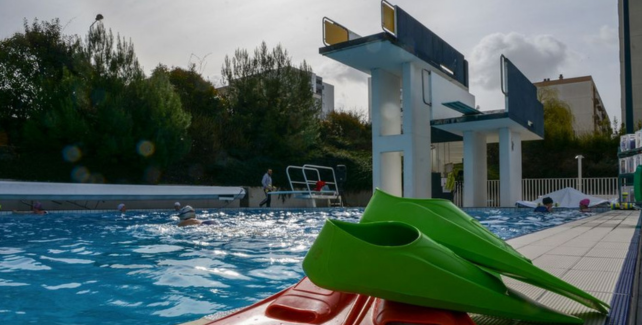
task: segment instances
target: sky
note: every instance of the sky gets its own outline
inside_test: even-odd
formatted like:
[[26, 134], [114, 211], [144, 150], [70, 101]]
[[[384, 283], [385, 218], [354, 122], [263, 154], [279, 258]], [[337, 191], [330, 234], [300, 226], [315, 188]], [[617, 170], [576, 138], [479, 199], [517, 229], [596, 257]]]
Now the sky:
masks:
[[[335, 86], [335, 108], [367, 114], [367, 75], [318, 54], [322, 44], [322, 18], [327, 17], [341, 24], [357, 34], [367, 36], [382, 32], [380, 21], [380, 1], [370, 0], [226, 0], [0, 0], [0, 40], [23, 31], [23, 21], [60, 19], [66, 34], [86, 35], [97, 14], [102, 14], [105, 27], [133, 42], [140, 63], [148, 73], [159, 64], [184, 68], [193, 63], [201, 74], [217, 86], [222, 85], [221, 68], [225, 56], [233, 56], [236, 49], [255, 50], [264, 40], [269, 49], [281, 44], [297, 65], [305, 60], [324, 81]], [[546, 78], [592, 76], [611, 120], [615, 117], [620, 121], [620, 81], [617, 0], [539, 0], [535, 1], [507, 0], [391, 0], [391, 4], [399, 6], [463, 54], [469, 63], [470, 90], [481, 110], [503, 109], [503, 98], [499, 88], [499, 58], [503, 53], [534, 83]]]

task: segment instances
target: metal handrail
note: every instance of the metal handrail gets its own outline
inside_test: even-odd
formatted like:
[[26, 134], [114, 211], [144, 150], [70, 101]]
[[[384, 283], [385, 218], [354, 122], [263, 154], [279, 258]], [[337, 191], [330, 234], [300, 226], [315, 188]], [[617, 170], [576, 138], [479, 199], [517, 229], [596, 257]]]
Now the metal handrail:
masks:
[[[311, 196], [318, 194], [332, 194], [337, 197], [339, 194], [338, 184], [336, 180], [336, 175], [333, 168], [325, 166], [307, 164], [302, 166], [289, 166], [286, 168], [286, 172], [290, 186], [291, 192], [300, 194], [302, 193], [306, 193]], [[332, 181], [325, 181], [326, 185], [333, 185], [335, 190], [331, 191], [315, 191], [311, 189], [310, 185], [315, 185], [317, 181], [321, 181], [321, 176], [319, 170], [329, 170], [332, 174]], [[296, 170], [300, 171], [303, 178], [303, 181], [292, 179], [291, 170]], [[306, 170], [316, 174], [316, 179], [309, 179]], [[295, 184], [304, 186], [306, 190], [301, 191], [294, 188]]]
[[[426, 69], [422, 69], [422, 77], [421, 75], [422, 83], [422, 100], [427, 106], [432, 107], [432, 86], [431, 73], [430, 71]], [[426, 102], [424, 78], [424, 71], [427, 72], [429, 80], [430, 80], [430, 90], [429, 88], [430, 95], [429, 93], [430, 98], [430, 102]]]
[[500, 57], [500, 88], [502, 92], [505, 96], [508, 96], [508, 89], [504, 89], [507, 88], [504, 82], [505, 82], [505, 77], [507, 81], [507, 77], [504, 76], [506, 72], [505, 63], [506, 60], [509, 60], [502, 54]]

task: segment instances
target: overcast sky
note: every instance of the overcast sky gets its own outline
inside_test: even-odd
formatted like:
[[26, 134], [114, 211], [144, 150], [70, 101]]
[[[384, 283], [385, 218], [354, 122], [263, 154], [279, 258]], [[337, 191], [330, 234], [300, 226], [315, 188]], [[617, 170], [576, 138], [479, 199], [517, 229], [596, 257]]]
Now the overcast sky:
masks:
[[[140, 63], [148, 73], [160, 63], [168, 66], [186, 67], [190, 63], [196, 63], [205, 78], [220, 86], [222, 62], [226, 54], [232, 56], [237, 48], [253, 50], [264, 40], [270, 49], [280, 43], [289, 53], [295, 63], [306, 61], [319, 76], [335, 86], [335, 108], [365, 112], [367, 108], [366, 75], [318, 54], [318, 49], [323, 46], [321, 22], [324, 15], [362, 36], [380, 33], [380, 0], [192, 0], [188, 1], [166, 0], [0, 0], [0, 38], [10, 37], [13, 33], [23, 31], [23, 19], [49, 20], [59, 18], [67, 34], [85, 35], [98, 12], [104, 16], [103, 26], [133, 41]], [[499, 56], [504, 53], [533, 83], [547, 78], [556, 79], [562, 73], [566, 78], [592, 75], [611, 119], [615, 116], [620, 121], [620, 93], [617, 0], [544, 0], [532, 1], [510, 0], [400, 0], [389, 2], [402, 8], [462, 53], [470, 63], [470, 92], [476, 96], [476, 103], [484, 110], [503, 108], [499, 84]]]

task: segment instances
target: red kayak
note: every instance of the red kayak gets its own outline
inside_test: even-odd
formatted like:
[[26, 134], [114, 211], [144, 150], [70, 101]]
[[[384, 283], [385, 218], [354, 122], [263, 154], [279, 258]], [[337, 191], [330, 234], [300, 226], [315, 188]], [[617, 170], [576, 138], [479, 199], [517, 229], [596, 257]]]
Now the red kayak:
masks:
[[393, 323], [445, 325], [476, 325], [466, 313], [424, 307], [389, 301], [373, 297], [327, 290], [314, 285], [306, 276], [299, 283], [264, 300], [232, 314], [206, 324], [209, 325], [238, 324], [280, 324], [284, 325], [309, 324], [382, 325]]

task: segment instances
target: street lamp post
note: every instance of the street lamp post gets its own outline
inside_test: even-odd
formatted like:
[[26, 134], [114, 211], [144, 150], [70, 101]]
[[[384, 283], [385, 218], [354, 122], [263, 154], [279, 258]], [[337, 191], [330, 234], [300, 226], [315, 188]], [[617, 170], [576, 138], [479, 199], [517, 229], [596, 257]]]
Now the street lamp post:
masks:
[[578, 185], [577, 187], [580, 192], [582, 191], [582, 159], [585, 158], [581, 155], [578, 155], [574, 158], [578, 160]]
[[91, 30], [91, 29], [95, 23], [103, 19], [104, 18], [102, 14], [97, 14], [97, 15], [94, 22], [90, 25], [89, 29]]

